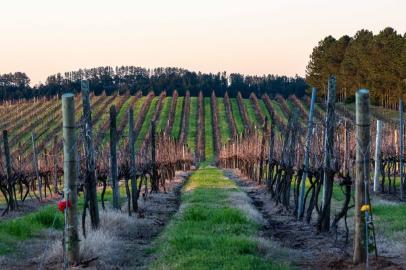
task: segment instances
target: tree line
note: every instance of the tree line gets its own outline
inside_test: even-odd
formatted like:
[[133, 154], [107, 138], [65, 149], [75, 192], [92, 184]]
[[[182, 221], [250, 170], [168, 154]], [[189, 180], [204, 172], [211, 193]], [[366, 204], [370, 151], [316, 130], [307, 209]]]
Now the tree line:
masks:
[[259, 96], [266, 94], [273, 96], [280, 94], [286, 97], [290, 95], [304, 96], [307, 85], [304, 78], [297, 76], [293, 77], [274, 75], [253, 76], [236, 73], [228, 74], [226, 72], [212, 73], [195, 72], [180, 68], [161, 68], [149, 69], [132, 66], [111, 67], [107, 66], [88, 69], [82, 69], [75, 71], [55, 74], [48, 77], [45, 83], [31, 87], [29, 77], [24, 73], [19, 72], [0, 75], [0, 100], [7, 100], [37, 97], [49, 97], [73, 91], [80, 92], [80, 80], [89, 80], [91, 89], [96, 95], [104, 94], [109, 95], [129, 93], [134, 94], [138, 91], [142, 91], [144, 95], [153, 90], [158, 95], [165, 90], [169, 96], [176, 89], [180, 96], [184, 96], [188, 90], [191, 96], [197, 96], [201, 90], [204, 96], [210, 97], [213, 90], [217, 96], [223, 96], [227, 91], [230, 97], [236, 97], [239, 90], [244, 98], [248, 98], [250, 93], [254, 92]]
[[333, 36], [328, 36], [321, 40], [313, 50], [310, 56], [310, 60], [306, 68], [306, 82], [311, 86], [318, 88], [321, 96], [325, 98], [327, 91], [327, 86], [325, 83], [328, 79], [329, 75], [336, 75], [337, 79], [337, 96], [340, 101], [354, 102], [355, 91], [361, 88], [366, 88], [370, 91], [371, 103], [375, 105], [380, 105], [389, 108], [396, 108], [399, 100], [402, 96], [402, 91], [406, 89], [406, 34], [402, 35], [396, 32], [393, 28], [388, 27], [374, 35], [371, 31], [363, 29], [359, 31], [352, 37], [345, 35], [336, 40]]

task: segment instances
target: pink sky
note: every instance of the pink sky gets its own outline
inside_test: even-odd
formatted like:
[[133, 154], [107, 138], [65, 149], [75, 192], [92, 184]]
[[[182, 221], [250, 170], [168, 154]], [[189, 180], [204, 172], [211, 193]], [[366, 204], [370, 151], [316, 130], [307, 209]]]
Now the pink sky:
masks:
[[14, 0], [2, 2], [0, 10], [0, 73], [23, 71], [29, 75], [33, 84], [45, 81], [47, 75], [83, 68], [110, 65], [134, 65], [150, 68], [164, 66], [173, 66], [186, 68], [197, 71], [210, 72], [226, 71], [260, 75], [269, 73], [289, 75], [303, 75], [312, 49], [323, 37], [330, 34], [337, 38], [345, 34], [353, 35], [359, 29], [366, 28], [376, 33], [390, 25], [403, 35], [406, 31], [406, 1], [398, 0], [344, 0], [338, 1], [314, 0], [267, 0], [234, 1], [218, 0], [193, 1], [179, 0], [125, 1], [81, 0], [60, 1], [50, 0]]

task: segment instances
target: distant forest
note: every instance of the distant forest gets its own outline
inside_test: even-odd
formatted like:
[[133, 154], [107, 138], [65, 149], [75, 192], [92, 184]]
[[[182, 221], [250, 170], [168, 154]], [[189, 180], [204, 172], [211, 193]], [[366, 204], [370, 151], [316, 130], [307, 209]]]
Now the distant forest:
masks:
[[90, 81], [91, 90], [97, 95], [104, 93], [108, 95], [129, 93], [133, 94], [140, 90], [145, 94], [152, 90], [157, 94], [165, 90], [170, 96], [175, 89], [180, 95], [184, 95], [189, 90], [192, 96], [198, 96], [199, 91], [203, 91], [204, 96], [210, 96], [213, 90], [217, 96], [222, 96], [227, 92], [233, 98], [240, 91], [244, 97], [248, 97], [251, 92], [255, 92], [259, 96], [265, 93], [272, 97], [278, 94], [288, 97], [290, 95], [303, 96], [307, 87], [304, 79], [298, 76], [292, 77], [272, 75], [256, 76], [249, 76], [235, 73], [228, 75], [224, 72], [215, 74], [210, 73], [192, 72], [185, 69], [175, 68], [158, 68], [151, 70], [133, 66], [123, 66], [121, 67], [100, 67], [56, 74], [49, 76], [44, 84], [30, 87], [30, 79], [25, 73], [19, 72], [0, 75], [0, 100], [7, 100], [38, 97], [49, 97], [68, 92], [80, 91], [80, 80], [85, 79]]
[[337, 91], [339, 100], [345, 100], [348, 102], [353, 102], [355, 91], [361, 88], [366, 88], [370, 90], [371, 102], [376, 105], [380, 105], [389, 108], [397, 108], [399, 99], [403, 96], [406, 89], [406, 34], [402, 35], [398, 33], [392, 28], [387, 27], [375, 36], [371, 31], [365, 30], [360, 30], [352, 37], [346, 35], [338, 39], [329, 36], [320, 41], [318, 45], [313, 50], [306, 71], [306, 81], [308, 85], [318, 88], [321, 96], [326, 96], [327, 79], [330, 74], [336, 75], [337, 81]]

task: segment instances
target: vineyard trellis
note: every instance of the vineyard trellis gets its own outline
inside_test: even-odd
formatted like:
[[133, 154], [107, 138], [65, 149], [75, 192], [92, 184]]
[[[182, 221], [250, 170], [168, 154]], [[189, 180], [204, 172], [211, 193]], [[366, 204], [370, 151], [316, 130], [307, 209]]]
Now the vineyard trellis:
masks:
[[[135, 152], [135, 147], [131, 151], [130, 140], [134, 143], [153, 97], [151, 92], [143, 104], [137, 119], [137, 123], [132, 125], [127, 137], [123, 131], [130, 119], [129, 114], [134, 117], [134, 99], [128, 110], [128, 121], [119, 120], [115, 136], [111, 136], [113, 140], [117, 142], [117, 180], [123, 179], [126, 187], [131, 179], [132, 188], [130, 192], [126, 189], [127, 200], [132, 203], [132, 211], [138, 211], [137, 202], [141, 193], [145, 196], [152, 191], [166, 190], [165, 182], [174, 178], [176, 170], [189, 169], [194, 162], [194, 157], [189, 149], [163, 132], [155, 135], [155, 160], [152, 156], [152, 134], [155, 134], [150, 128], [138, 152]], [[6, 202], [6, 208], [2, 213], [2, 215], [19, 208], [19, 201], [23, 202], [28, 197], [40, 200], [53, 196], [62, 194], [60, 187], [62, 183], [63, 170], [62, 141], [58, 136], [62, 131], [52, 128], [50, 133], [41, 139], [41, 143], [35, 145], [33, 154], [28, 152], [24, 144], [13, 145], [12, 152], [7, 130], [3, 130], [3, 145], [6, 163], [0, 160], [0, 190]], [[78, 107], [84, 105], [84, 113], [77, 121], [77, 127], [79, 131], [77, 136], [78, 182], [78, 192], [85, 191], [85, 200], [82, 218], [84, 228], [86, 213], [89, 208], [92, 226], [97, 227], [97, 215], [98, 209], [89, 205], [95, 197], [96, 188], [101, 187], [101, 200], [102, 208], [105, 209], [105, 194], [111, 174], [110, 155], [110, 147], [103, 143], [106, 134], [105, 130], [110, 126], [106, 118], [101, 119], [103, 114], [101, 108], [112, 101], [112, 97], [99, 97], [92, 100], [92, 95], [83, 94], [83, 105], [80, 96], [75, 96], [75, 111], [78, 111]], [[163, 92], [153, 117], [153, 123], [157, 120], [165, 95]], [[91, 131], [92, 125], [97, 122], [98, 126], [94, 136]], [[121, 98], [116, 105], [120, 109], [125, 99]], [[94, 137], [94, 148], [93, 151], [88, 139]], [[40, 137], [32, 133], [31, 144]], [[154, 181], [154, 190], [150, 190], [151, 185], [146, 184], [150, 181]], [[53, 100], [52, 111], [60, 103]], [[55, 113], [58, 119], [62, 119], [62, 112]], [[85, 92], [88, 86], [85, 81], [82, 88]], [[135, 99], [140, 99], [140, 93], [136, 93]], [[118, 144], [119, 137], [123, 138], [123, 143]], [[132, 171], [133, 166], [129, 165], [135, 163], [136, 170]], [[46, 142], [51, 135], [52, 143]], [[91, 118], [90, 113], [94, 110], [95, 114]], [[33, 158], [38, 154], [38, 162]], [[92, 159], [94, 163], [94, 168], [92, 173]], [[44, 190], [44, 197], [39, 196]], [[95, 107], [90, 110], [91, 104]], [[135, 161], [130, 160], [132, 155]], [[37, 119], [35, 123], [39, 123]]]
[[[355, 131], [358, 127], [355, 123], [355, 114], [348, 111], [340, 105], [335, 110], [335, 80], [332, 76], [329, 81], [329, 99], [327, 105], [318, 104], [325, 108], [326, 115], [320, 114], [320, 110], [314, 105], [314, 120], [309, 120], [309, 124], [313, 125], [308, 132], [309, 143], [308, 166], [304, 165], [305, 142], [306, 136], [302, 126], [298, 124], [298, 110], [303, 118], [308, 115], [308, 111], [304, 111], [300, 101], [293, 97], [290, 98], [296, 109], [288, 109], [287, 105], [282, 103], [282, 110], [289, 115], [287, 125], [280, 119], [269, 97], [263, 96], [264, 102], [272, 117], [270, 126], [264, 125], [263, 129], [242, 135], [222, 147], [218, 161], [219, 167], [237, 169], [244, 175], [260, 184], [264, 178], [270, 194], [276, 204], [280, 204], [291, 211], [293, 215], [309, 223], [314, 220], [318, 231], [323, 232], [332, 229], [337, 233], [340, 220], [344, 222], [346, 243], [349, 238], [349, 231], [347, 223], [348, 211], [355, 206], [361, 208], [361, 204], [354, 205], [352, 193], [359, 192], [355, 188], [356, 162], [355, 147], [359, 142], [355, 137]], [[405, 158], [402, 147], [397, 151], [396, 147], [400, 142], [399, 136], [404, 136], [397, 125], [388, 121], [381, 133], [380, 152], [377, 156], [379, 166], [376, 171], [376, 182], [380, 181], [380, 189], [375, 191], [381, 194], [391, 194], [400, 200], [404, 189], [401, 163]], [[333, 189], [335, 185], [341, 188], [344, 196], [341, 207], [330, 221], [330, 211]], [[370, 154], [363, 157], [367, 171], [374, 171], [375, 158]], [[376, 141], [366, 138], [371, 154], [376, 146]], [[377, 132], [375, 125], [371, 125], [371, 139]], [[302, 207], [299, 203], [301, 188], [303, 193]], [[401, 175], [399, 188], [396, 183], [397, 175]], [[371, 203], [360, 195], [364, 204]], [[251, 98], [251, 99], [255, 106], [255, 98]], [[275, 132], [278, 128], [280, 133]], [[368, 182], [372, 180], [367, 177]]]
[[[145, 198], [152, 192], [167, 191], [167, 182], [174, 178], [176, 170], [189, 170], [195, 162], [205, 160], [205, 137], [205, 121], [210, 121], [214, 132], [208, 132], [212, 139], [217, 163], [220, 167], [239, 169], [241, 173], [260, 184], [264, 184], [275, 203], [282, 206], [304, 222], [314, 223], [320, 232], [332, 230], [337, 233], [339, 223], [344, 222], [346, 243], [350, 237], [347, 223], [348, 211], [356, 206], [352, 195], [355, 191], [356, 161], [356, 114], [344, 105], [335, 103], [333, 98], [326, 104], [320, 103], [314, 104], [313, 119], [307, 122], [313, 126], [307, 127], [304, 120], [309, 116], [308, 106], [312, 102], [308, 99], [301, 100], [294, 96], [289, 97], [288, 101], [279, 96], [273, 101], [266, 94], [259, 99], [252, 93], [249, 100], [243, 100], [241, 94], [231, 101], [227, 93], [224, 97], [224, 114], [219, 116], [219, 99], [213, 93], [208, 104], [201, 93], [197, 99], [196, 120], [196, 148], [193, 154], [186, 144], [190, 127], [191, 96], [187, 93], [183, 102], [178, 140], [171, 137], [178, 100], [177, 91], [173, 95], [165, 129], [157, 133], [156, 124], [160, 117], [166, 95], [164, 91], [157, 98], [152, 91], [143, 98], [138, 91], [135, 96], [110, 97], [106, 96], [78, 95], [74, 97], [77, 134], [77, 158], [78, 192], [84, 192], [85, 201], [82, 216], [83, 234], [87, 210], [93, 227], [97, 229], [97, 189], [101, 194], [101, 208], [106, 209], [106, 191], [113, 178], [114, 206], [120, 208], [119, 183], [124, 184], [128, 215], [137, 212], [139, 198]], [[54, 122], [62, 120], [62, 114], [58, 109], [59, 102], [53, 99], [28, 102], [20, 110], [13, 107], [15, 113], [28, 113], [16, 124], [2, 117], [4, 158], [0, 159], [0, 190], [7, 203], [3, 215], [18, 208], [20, 203], [28, 198], [42, 200], [55, 195], [63, 195], [61, 180], [64, 172], [62, 151], [61, 126]], [[366, 166], [368, 171], [374, 172], [373, 191], [400, 200], [405, 190], [402, 164], [405, 159], [402, 144], [405, 132], [402, 118], [399, 123], [385, 119], [371, 111], [371, 132], [370, 153]], [[329, 211], [333, 189], [342, 190], [344, 196], [339, 211], [332, 217]], [[230, 132], [228, 143], [222, 145], [222, 134], [218, 123], [223, 115]], [[236, 112], [240, 115], [246, 131], [238, 134], [235, 117]], [[328, 88], [334, 98], [334, 79], [330, 80]], [[211, 119], [205, 115], [205, 104], [210, 105]], [[112, 109], [111, 123], [105, 109], [109, 104]], [[238, 110], [232, 110], [231, 102], [236, 102]], [[81, 91], [85, 93], [88, 86], [84, 83]], [[82, 105], [84, 114], [79, 113]], [[260, 124], [254, 128], [253, 122]], [[379, 120], [382, 125], [373, 123]], [[109, 132], [115, 126], [116, 130]]]

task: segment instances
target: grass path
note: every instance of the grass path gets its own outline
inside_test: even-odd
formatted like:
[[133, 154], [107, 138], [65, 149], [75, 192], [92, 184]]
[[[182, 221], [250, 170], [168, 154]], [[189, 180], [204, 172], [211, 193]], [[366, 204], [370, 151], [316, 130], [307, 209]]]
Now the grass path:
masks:
[[205, 121], [204, 119], [205, 125], [205, 156], [207, 161], [212, 161], [214, 158], [215, 153], [214, 152], [213, 130], [212, 117], [212, 112], [211, 108], [210, 99], [209, 97], [205, 97], [204, 100], [204, 113]]
[[190, 108], [189, 124], [187, 138], [187, 143], [189, 147], [192, 151], [195, 151], [196, 138], [197, 128], [197, 112], [198, 102], [197, 97], [191, 97]]
[[182, 96], [183, 97], [178, 97], [176, 105], [175, 115], [174, 120], [172, 131], [172, 137], [178, 140], [180, 133], [182, 119], [183, 107], [184, 97]]
[[239, 111], [239, 110], [236, 98], [230, 98], [231, 107], [233, 116], [236, 124], [237, 132], [237, 133], [241, 134], [243, 132], [244, 128], [241, 115]]
[[251, 102], [252, 101], [248, 99], [244, 99], [243, 102], [247, 112], [249, 119], [253, 126], [254, 126], [258, 127], [259, 125], [257, 118], [255, 114], [255, 111], [253, 106]]
[[194, 172], [183, 191], [182, 204], [179, 213], [172, 221], [158, 240], [156, 250], [158, 260], [152, 265], [151, 269], [288, 269], [288, 266], [276, 263], [270, 259], [264, 246], [267, 240], [260, 241], [258, 236], [260, 227], [259, 221], [261, 217], [259, 213], [255, 211], [249, 203], [248, 197], [230, 179], [226, 178], [219, 169], [211, 167], [205, 167]]
[[218, 119], [221, 138], [221, 144], [225, 144], [226, 143], [230, 140], [231, 135], [230, 134], [230, 129], [229, 124], [227, 118], [225, 107], [224, 103], [223, 98], [217, 98]]

